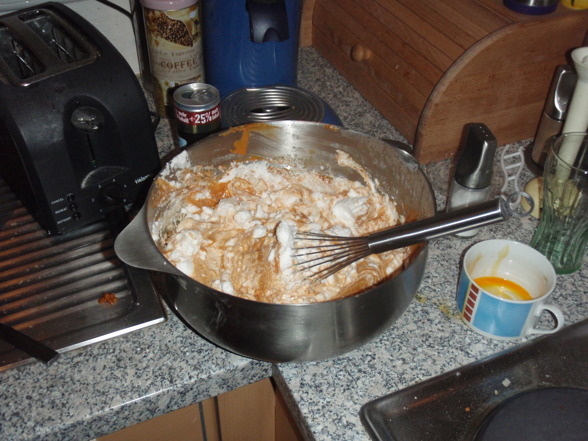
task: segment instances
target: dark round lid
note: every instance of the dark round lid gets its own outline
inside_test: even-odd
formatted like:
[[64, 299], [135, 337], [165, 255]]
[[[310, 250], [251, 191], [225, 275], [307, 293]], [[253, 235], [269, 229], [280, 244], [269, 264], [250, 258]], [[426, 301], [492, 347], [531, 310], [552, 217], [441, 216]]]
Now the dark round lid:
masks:
[[501, 403], [483, 422], [476, 436], [474, 441], [572, 441], [586, 441], [588, 437], [588, 390], [563, 387], [551, 387], [523, 392]]
[[534, 15], [541, 15], [550, 13], [556, 10], [557, 6], [559, 2], [558, 0], [503, 0], [504, 5], [510, 9], [523, 14]]

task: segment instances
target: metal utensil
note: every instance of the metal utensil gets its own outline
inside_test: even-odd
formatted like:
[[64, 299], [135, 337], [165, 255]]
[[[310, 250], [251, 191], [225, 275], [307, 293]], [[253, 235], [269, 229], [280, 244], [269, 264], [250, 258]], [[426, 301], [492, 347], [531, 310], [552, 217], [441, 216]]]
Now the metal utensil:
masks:
[[[452, 211], [436, 215], [432, 217], [405, 224], [361, 237], [348, 237], [309, 232], [298, 232], [295, 240], [302, 241], [320, 242], [316, 244], [295, 247], [296, 254], [292, 256], [298, 259], [303, 258], [296, 265], [305, 270], [314, 268], [310, 278], [321, 280], [331, 275], [347, 266], [369, 255], [380, 253], [460, 232], [489, 225], [503, 221], [513, 216], [527, 215], [530, 211], [520, 214], [511, 205], [525, 193], [517, 192], [507, 197], [502, 196], [493, 200]], [[529, 195], [528, 199], [533, 203]]]
[[0, 337], [18, 349], [19, 349], [49, 366], [56, 361], [60, 354], [42, 343], [11, 327], [4, 324], [0, 323]]

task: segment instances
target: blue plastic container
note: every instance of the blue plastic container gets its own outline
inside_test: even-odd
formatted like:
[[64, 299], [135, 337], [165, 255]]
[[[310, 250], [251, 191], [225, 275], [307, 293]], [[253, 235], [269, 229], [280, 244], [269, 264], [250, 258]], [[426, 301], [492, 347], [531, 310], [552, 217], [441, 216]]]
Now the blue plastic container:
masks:
[[534, 15], [540, 15], [547, 14], [551, 13], [555, 11], [559, 2], [558, 0], [503, 0], [503, 4], [510, 9], [523, 14]]
[[242, 87], [263, 87], [277, 85], [296, 86], [299, 35], [302, 5], [302, 0], [204, 0], [202, 4], [203, 12], [203, 35], [206, 82], [215, 86], [222, 96]]

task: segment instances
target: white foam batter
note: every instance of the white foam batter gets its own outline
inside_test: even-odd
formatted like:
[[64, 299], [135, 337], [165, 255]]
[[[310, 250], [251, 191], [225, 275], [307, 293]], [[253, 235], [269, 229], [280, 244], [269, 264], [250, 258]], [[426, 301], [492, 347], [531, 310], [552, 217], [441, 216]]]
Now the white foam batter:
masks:
[[408, 249], [403, 249], [370, 256], [319, 282], [310, 280], [308, 272], [295, 265], [301, 258], [293, 257], [294, 237], [298, 230], [350, 236], [365, 235], [403, 222], [392, 200], [377, 189], [377, 183], [346, 153], [338, 152], [337, 160], [340, 165], [353, 168], [362, 176], [364, 183], [308, 171], [291, 164], [281, 164], [262, 159], [237, 162], [225, 167], [191, 166], [186, 154], [181, 154], [172, 161], [156, 181], [158, 212], [151, 232], [158, 247], [175, 266], [189, 276], [208, 286], [226, 293], [254, 300], [273, 303], [309, 303], [336, 299], [360, 292], [388, 277], [401, 267], [408, 254]]

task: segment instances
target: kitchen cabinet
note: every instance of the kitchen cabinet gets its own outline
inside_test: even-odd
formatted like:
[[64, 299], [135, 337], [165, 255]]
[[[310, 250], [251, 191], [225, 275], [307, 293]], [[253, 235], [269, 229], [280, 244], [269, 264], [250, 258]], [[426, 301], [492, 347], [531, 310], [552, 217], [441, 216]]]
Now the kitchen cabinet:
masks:
[[454, 155], [460, 143], [464, 125], [473, 122], [483, 122], [492, 130], [501, 145], [534, 137], [553, 73], [557, 66], [567, 62], [566, 56], [571, 49], [581, 46], [588, 27], [588, 11], [575, 11], [561, 6], [553, 13], [541, 16], [518, 14], [506, 8], [500, 0], [307, 0], [303, 10], [301, 44], [312, 45], [372, 104], [414, 145], [415, 156], [423, 163], [445, 159]]
[[301, 441], [302, 438], [289, 412], [281, 395], [274, 385], [272, 380], [268, 378], [186, 407], [135, 425], [97, 439], [97, 441], [159, 441], [163, 440], [186, 441], [240, 441], [244, 440], [269, 441]]

